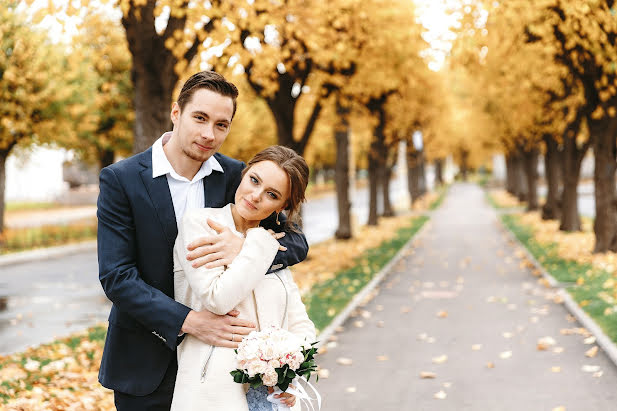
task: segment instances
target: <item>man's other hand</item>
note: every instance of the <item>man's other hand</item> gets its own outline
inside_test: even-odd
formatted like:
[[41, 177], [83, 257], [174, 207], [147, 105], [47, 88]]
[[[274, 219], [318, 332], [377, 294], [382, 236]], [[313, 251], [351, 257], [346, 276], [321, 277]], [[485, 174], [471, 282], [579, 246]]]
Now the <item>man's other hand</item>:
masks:
[[229, 228], [210, 219], [207, 219], [208, 225], [217, 232], [217, 235], [202, 237], [190, 243], [187, 247], [188, 253], [186, 259], [193, 262], [192, 266], [196, 268], [204, 266], [209, 269], [229, 265], [240, 252], [244, 243], [244, 239], [239, 237], [231, 232]]
[[247, 320], [237, 318], [239, 313], [236, 309], [225, 315], [217, 315], [206, 310], [198, 312], [191, 310], [187, 316], [181, 329], [182, 332], [190, 334], [207, 344], [217, 346], [231, 348], [237, 348], [244, 336], [255, 330], [255, 324]]

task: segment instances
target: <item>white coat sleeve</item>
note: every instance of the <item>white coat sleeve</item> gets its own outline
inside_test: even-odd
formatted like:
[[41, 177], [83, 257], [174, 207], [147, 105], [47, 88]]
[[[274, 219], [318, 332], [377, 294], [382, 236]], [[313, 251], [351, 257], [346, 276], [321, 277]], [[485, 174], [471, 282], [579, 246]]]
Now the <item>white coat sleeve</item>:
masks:
[[284, 278], [288, 294], [288, 330], [299, 337], [310, 343], [315, 342], [316, 338], [316, 332], [314, 324], [309, 317], [304, 304], [301, 299], [300, 291], [290, 271], [286, 270]]
[[[247, 230], [245, 241], [241, 251], [227, 268], [221, 267], [209, 269], [204, 266], [197, 268], [192, 267], [192, 262], [182, 258], [178, 258], [186, 279], [194, 294], [208, 311], [221, 315], [226, 314], [244, 300], [263, 278], [265, 274], [270, 267], [279, 247], [279, 242], [263, 228], [259, 227]], [[178, 235], [175, 245], [177, 254], [184, 258], [189, 243], [201, 237], [216, 234], [209, 226], [202, 210], [190, 210], [183, 217], [178, 231]], [[202, 211], [201, 213], [192, 211]]]

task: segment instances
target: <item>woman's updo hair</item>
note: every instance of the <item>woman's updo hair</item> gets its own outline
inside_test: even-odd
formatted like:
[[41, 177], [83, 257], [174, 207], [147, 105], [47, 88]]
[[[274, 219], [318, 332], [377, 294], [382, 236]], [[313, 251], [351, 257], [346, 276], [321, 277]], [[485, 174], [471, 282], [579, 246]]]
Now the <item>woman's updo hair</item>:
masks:
[[287, 225], [291, 223], [297, 223], [299, 220], [299, 211], [301, 203], [305, 201], [305, 192], [309, 179], [309, 168], [304, 158], [288, 147], [278, 145], [274, 145], [266, 148], [258, 153], [248, 162], [247, 166], [242, 173], [243, 178], [252, 165], [264, 161], [271, 161], [279, 166], [289, 176], [290, 190], [289, 197], [285, 208], [288, 220]]

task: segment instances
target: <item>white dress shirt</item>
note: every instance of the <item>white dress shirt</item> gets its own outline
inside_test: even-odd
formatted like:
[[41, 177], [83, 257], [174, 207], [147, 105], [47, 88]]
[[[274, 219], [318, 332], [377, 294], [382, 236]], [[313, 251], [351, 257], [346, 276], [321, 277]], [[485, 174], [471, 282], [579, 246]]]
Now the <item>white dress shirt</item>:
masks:
[[176, 220], [178, 224], [181, 220], [186, 210], [205, 207], [205, 198], [204, 193], [203, 178], [210, 175], [213, 171], [224, 172], [223, 168], [217, 160], [212, 155], [208, 160], [203, 163], [201, 167], [191, 181], [175, 172], [163, 149], [163, 144], [167, 142], [172, 132], [166, 132], [152, 145], [152, 158], [153, 178], [166, 175], [172, 199]]

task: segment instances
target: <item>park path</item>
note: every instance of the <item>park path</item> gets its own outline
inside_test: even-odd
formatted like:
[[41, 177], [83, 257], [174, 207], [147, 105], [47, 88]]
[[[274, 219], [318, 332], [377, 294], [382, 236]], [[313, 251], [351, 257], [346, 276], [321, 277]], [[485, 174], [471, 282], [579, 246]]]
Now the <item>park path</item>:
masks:
[[[601, 411], [617, 410], [617, 368], [601, 351], [593, 358], [586, 357], [585, 352], [591, 348], [580, 334], [564, 335], [561, 330], [574, 330], [580, 326], [554, 298], [554, 291], [544, 287], [521, 262], [519, 254], [500, 228], [495, 211], [485, 202], [483, 191], [474, 184], [455, 184], [451, 189], [441, 208], [433, 213], [428, 225], [380, 285], [377, 295], [345, 322], [318, 361], [330, 376], [320, 379], [317, 385], [324, 402], [322, 410], [475, 410], [479, 411], [534, 410]], [[556, 344], [541, 352], [537, 347], [539, 339], [550, 336]], [[434, 379], [420, 379], [422, 372], [435, 373]]]

